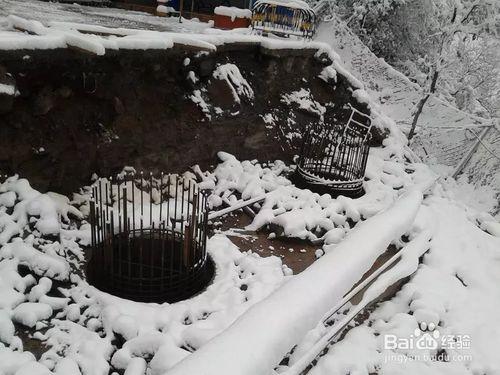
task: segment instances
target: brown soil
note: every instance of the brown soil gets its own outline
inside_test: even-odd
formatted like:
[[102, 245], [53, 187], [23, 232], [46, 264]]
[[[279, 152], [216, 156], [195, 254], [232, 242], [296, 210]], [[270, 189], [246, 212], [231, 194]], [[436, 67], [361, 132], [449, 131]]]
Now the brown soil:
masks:
[[[315, 261], [315, 250], [322, 247], [319, 245], [313, 245], [309, 242], [297, 239], [281, 238], [269, 238], [269, 234], [272, 233], [269, 229], [255, 232], [241, 230], [252, 221], [249, 215], [240, 210], [221, 218], [217, 226], [220, 231], [224, 233], [239, 247], [241, 251], [246, 251], [250, 250], [258, 252], [262, 256], [279, 256], [285, 264], [293, 270], [294, 274], [300, 273]], [[392, 298], [410, 278], [404, 278], [391, 285], [377, 298], [373, 301], [354, 318], [355, 326], [362, 324], [365, 320], [369, 319], [370, 314], [379, 304]], [[378, 257], [372, 266], [353, 287], [353, 288], [364, 280], [386, 263], [391, 257], [397, 253], [398, 249], [391, 244], [385, 252]], [[353, 306], [357, 305], [363, 297], [363, 295], [373, 282], [372, 281], [349, 301]], [[339, 337], [336, 341], [342, 340], [353, 325], [349, 325], [344, 330], [340, 332]], [[308, 373], [311, 368], [316, 365], [317, 359], [306, 369], [305, 373]], [[329, 349], [325, 349], [321, 355], [325, 355]], [[391, 269], [395, 265], [391, 265], [385, 272]], [[299, 252], [302, 248], [306, 252]], [[289, 252], [290, 248], [294, 252]]]
[[[23, 346], [23, 351], [28, 351], [34, 355], [38, 361], [44, 353], [50, 349], [41, 341], [37, 339], [33, 338], [33, 334], [38, 331], [33, 328], [28, 328], [18, 324], [15, 324], [16, 331], [15, 334], [22, 340]], [[43, 332], [46, 330], [42, 330], [38, 332]]]
[[292, 238], [280, 237], [270, 238], [272, 231], [268, 227], [257, 232], [251, 231], [245, 231], [244, 228], [252, 221], [249, 215], [240, 210], [225, 216], [220, 220], [220, 225], [217, 226], [217, 230], [225, 233], [235, 245], [237, 245], [242, 252], [251, 250], [263, 257], [271, 256], [273, 255], [281, 258], [283, 263], [289, 267], [296, 274], [300, 273], [315, 261], [315, 251], [321, 248], [321, 245], [314, 245], [307, 241]]
[[[216, 153], [222, 150], [235, 154], [239, 159], [282, 160], [290, 161], [300, 144], [300, 135], [307, 126], [318, 121], [318, 116], [298, 108], [297, 104], [281, 103], [281, 95], [305, 88], [310, 91], [314, 100], [326, 106], [325, 122], [345, 122], [349, 113], [346, 104], [351, 103], [359, 108], [365, 107], [352, 101], [350, 84], [339, 74], [336, 82], [326, 83], [317, 76], [330, 61], [325, 56], [315, 57], [315, 50], [267, 50], [255, 44], [237, 45], [222, 46], [217, 52], [207, 53], [178, 45], [168, 51], [107, 51], [104, 56], [95, 56], [69, 49], [46, 51], [0, 51], [0, 82], [13, 78], [20, 93], [14, 100], [0, 96], [0, 173], [19, 173], [40, 190], [70, 193], [87, 184], [93, 172], [103, 176], [114, 174], [127, 164], [146, 171], [180, 172], [198, 163], [204, 169], [216, 163]], [[254, 100], [242, 99], [240, 104], [235, 104], [227, 82], [212, 78], [217, 64], [236, 64], [255, 92]], [[190, 98], [194, 90], [200, 90], [204, 99], [211, 107], [211, 122]], [[271, 112], [276, 120], [274, 126], [264, 123], [262, 116]], [[192, 70], [200, 80], [195, 83], [186, 78]], [[186, 58], [190, 59], [189, 65], [183, 64]], [[219, 106], [223, 111], [214, 111]], [[289, 139], [290, 134], [298, 135]]]
[[[252, 222], [251, 216], [241, 210], [237, 210], [230, 214], [226, 215], [219, 219], [215, 226], [216, 230], [225, 234], [233, 243], [239, 247], [240, 251], [253, 251], [258, 253], [263, 257], [272, 255], [280, 257], [285, 264], [294, 271], [294, 275], [304, 270], [316, 260], [315, 251], [322, 248], [322, 244], [314, 244], [309, 241], [296, 238], [280, 237], [274, 237], [275, 233], [268, 227], [258, 231], [247, 231], [243, 229]], [[385, 252], [378, 257], [370, 269], [364, 274], [360, 280], [353, 288], [368, 277], [390, 259], [398, 250], [392, 245]], [[362, 296], [365, 287], [351, 302], [356, 304]]]

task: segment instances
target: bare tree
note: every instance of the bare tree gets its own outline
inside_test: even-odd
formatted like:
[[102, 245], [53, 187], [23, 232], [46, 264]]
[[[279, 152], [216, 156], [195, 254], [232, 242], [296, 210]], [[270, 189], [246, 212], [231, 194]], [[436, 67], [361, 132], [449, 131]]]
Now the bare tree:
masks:
[[429, 10], [433, 13], [432, 17], [436, 20], [436, 32], [431, 33], [428, 37], [438, 42], [429, 44], [434, 46], [434, 50], [429, 51], [430, 61], [429, 71], [423, 96], [417, 105], [414, 114], [410, 131], [408, 135], [408, 140], [411, 140], [414, 135], [417, 124], [424, 107], [430, 96], [436, 92], [438, 81], [442, 72], [450, 68], [460, 55], [454, 52], [454, 41], [458, 39], [465, 40], [469, 38], [476, 39], [480, 37], [484, 34], [497, 34], [498, 24], [497, 26], [499, 5], [497, 1], [478, 0], [470, 1], [463, 0], [461, 1], [438, 1], [433, 3]]
[[338, 0], [339, 13], [344, 15], [353, 29], [373, 52], [395, 66], [423, 88], [422, 96], [413, 109], [409, 140], [413, 137], [421, 115], [431, 96], [437, 94], [462, 109], [476, 114], [494, 116], [499, 106], [499, 62], [500, 0]]

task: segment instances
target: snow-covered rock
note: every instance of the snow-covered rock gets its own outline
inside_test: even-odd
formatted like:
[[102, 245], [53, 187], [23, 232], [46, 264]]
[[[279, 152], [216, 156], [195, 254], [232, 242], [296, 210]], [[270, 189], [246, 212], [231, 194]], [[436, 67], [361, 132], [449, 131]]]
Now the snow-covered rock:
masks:
[[50, 305], [44, 304], [42, 303], [26, 302], [17, 306], [13, 311], [13, 320], [18, 323], [22, 324], [29, 327], [34, 327], [37, 322], [39, 321], [48, 319], [52, 314], [53, 311]]

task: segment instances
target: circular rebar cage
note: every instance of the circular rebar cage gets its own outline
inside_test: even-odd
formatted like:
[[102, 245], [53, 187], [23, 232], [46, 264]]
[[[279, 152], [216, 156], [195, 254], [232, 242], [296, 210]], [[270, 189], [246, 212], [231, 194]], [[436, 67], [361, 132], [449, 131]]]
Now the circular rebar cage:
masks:
[[311, 127], [305, 134], [299, 157], [295, 176], [297, 185], [301, 187], [308, 188], [319, 193], [329, 193], [336, 196], [341, 195], [357, 197], [363, 194], [363, 182], [369, 151], [368, 141], [370, 136], [371, 122], [370, 117], [353, 108], [350, 117], [345, 126], [334, 125], [328, 126], [321, 124]]
[[173, 175], [162, 175], [156, 178], [151, 175], [145, 178], [143, 174], [120, 176], [114, 180], [99, 180], [92, 186], [92, 198], [90, 203], [91, 245], [91, 256], [87, 268], [87, 277], [90, 283], [99, 289], [120, 297], [142, 302], [174, 302], [188, 298], [203, 290], [211, 279], [214, 271], [212, 262], [207, 256], [206, 247], [208, 212], [206, 193], [200, 189], [194, 180]]

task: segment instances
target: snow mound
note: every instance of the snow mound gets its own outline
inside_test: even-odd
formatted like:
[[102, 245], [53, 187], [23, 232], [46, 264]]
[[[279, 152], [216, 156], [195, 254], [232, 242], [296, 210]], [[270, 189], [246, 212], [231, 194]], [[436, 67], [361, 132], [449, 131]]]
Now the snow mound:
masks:
[[252, 11], [248, 9], [243, 9], [235, 7], [220, 6], [216, 6], [214, 10], [214, 14], [219, 15], [230, 17], [233, 22], [236, 18], [244, 18], [251, 19], [252, 15]]
[[234, 64], [230, 63], [226, 63], [217, 66], [217, 67], [213, 73], [213, 77], [221, 80], [225, 80], [230, 88], [234, 99], [236, 103], [241, 103], [240, 96], [250, 100], [254, 98], [254, 91], [242, 75], [238, 67]]
[[49, 318], [52, 314], [52, 309], [48, 304], [27, 302], [19, 305], [13, 310], [13, 320], [18, 323], [22, 324], [29, 327], [34, 327], [37, 322], [41, 320], [45, 320]]

